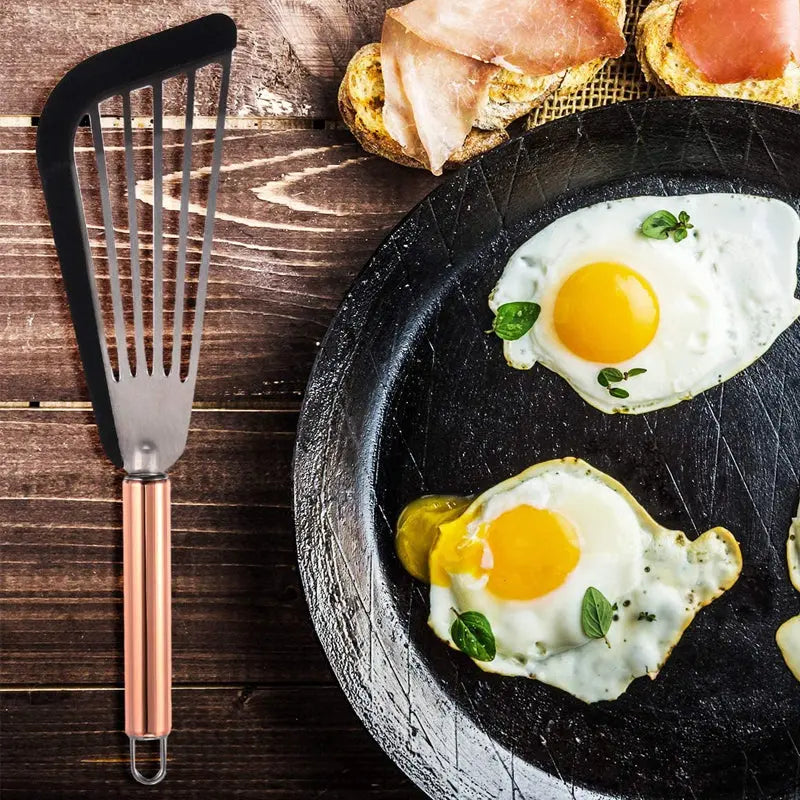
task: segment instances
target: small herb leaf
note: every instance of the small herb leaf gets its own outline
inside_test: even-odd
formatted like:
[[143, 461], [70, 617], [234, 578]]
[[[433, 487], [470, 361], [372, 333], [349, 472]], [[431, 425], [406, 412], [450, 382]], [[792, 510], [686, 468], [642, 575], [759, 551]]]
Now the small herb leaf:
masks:
[[656, 620], [656, 615], [642, 610], [639, 614], [638, 619], [640, 621], [647, 620], [645, 621], [651, 622]]
[[604, 638], [608, 632], [613, 618], [613, 609], [611, 604], [605, 596], [597, 589], [590, 586], [585, 592], [582, 603], [581, 618], [582, 629], [587, 637], [595, 639]]
[[600, 385], [607, 389], [611, 396], [617, 398], [629, 398], [629, 392], [619, 387], [610, 385], [617, 382], [626, 381], [630, 378], [646, 373], [648, 371], [643, 368], [633, 368], [624, 372], [612, 367], [605, 367], [598, 373], [597, 380]]
[[679, 220], [670, 212], [663, 209], [652, 214], [645, 219], [641, 226], [642, 233], [649, 238], [662, 239], [668, 238], [669, 232], [679, 225]]
[[601, 385], [608, 386], [610, 383], [623, 381], [624, 377], [623, 373], [619, 369], [608, 367], [601, 370], [598, 376], [598, 381]]
[[453, 608], [456, 618], [451, 627], [451, 637], [456, 646], [463, 652], [475, 660], [487, 662], [492, 661], [496, 654], [496, 642], [489, 621], [481, 612], [469, 611], [460, 614]]
[[520, 338], [531, 329], [538, 318], [541, 308], [537, 303], [521, 301], [506, 303], [498, 307], [493, 323], [492, 330], [500, 338], [504, 340], [515, 340]]
[[665, 240], [671, 235], [676, 243], [685, 239], [688, 234], [688, 230], [694, 227], [690, 222], [689, 214], [685, 211], [680, 211], [677, 219], [670, 211], [660, 210], [646, 218], [641, 226], [641, 232], [650, 238]]

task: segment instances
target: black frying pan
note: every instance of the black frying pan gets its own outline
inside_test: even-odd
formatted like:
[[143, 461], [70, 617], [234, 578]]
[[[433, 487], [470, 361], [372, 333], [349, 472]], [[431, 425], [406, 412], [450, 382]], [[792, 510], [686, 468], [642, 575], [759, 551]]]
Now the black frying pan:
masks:
[[[327, 334], [308, 387], [299, 428], [295, 466], [295, 508], [300, 566], [315, 626], [345, 693], [377, 741], [413, 780], [434, 798], [559, 798], [574, 797], [715, 798], [796, 798], [800, 781], [800, 685], [785, 667], [773, 638], [780, 623], [800, 610], [800, 596], [790, 587], [783, 549], [800, 481], [800, 325], [794, 324], [761, 360], [731, 381], [679, 406], [637, 416], [608, 416], [588, 406], [559, 378], [541, 366], [521, 373], [505, 366], [500, 341], [483, 333], [492, 322], [486, 299], [512, 250], [560, 215], [599, 201], [631, 195], [726, 191], [773, 195], [800, 209], [800, 113], [759, 104], [713, 99], [668, 99], [616, 105], [554, 121], [483, 157], [431, 194], [389, 236], [351, 288]], [[404, 572], [393, 552], [393, 525], [403, 504], [425, 492], [476, 493], [540, 460], [577, 455], [620, 480], [661, 524], [695, 534], [717, 524], [730, 527], [742, 544], [745, 566], [737, 586], [697, 616], [656, 681], [639, 678], [619, 700], [589, 705], [536, 681], [487, 675], [434, 637], [427, 627], [427, 590]]]

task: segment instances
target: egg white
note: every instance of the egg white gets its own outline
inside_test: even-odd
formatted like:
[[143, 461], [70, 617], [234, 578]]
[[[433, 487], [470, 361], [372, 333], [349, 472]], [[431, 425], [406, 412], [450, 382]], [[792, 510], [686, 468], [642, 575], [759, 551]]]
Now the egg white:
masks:
[[[786, 663], [796, 678], [800, 681], [800, 614], [782, 624], [776, 634], [776, 641]], [[794, 587], [800, 592], [800, 508], [798, 508], [798, 515], [792, 522], [787, 540], [787, 560], [790, 579]]]
[[800, 681], [800, 614], [783, 623], [776, 632], [776, 640], [786, 664], [798, 681]]
[[800, 592], [800, 507], [798, 507], [797, 516], [792, 521], [787, 539], [786, 550], [788, 569], [791, 581], [794, 587]]
[[[581, 556], [577, 566], [560, 587], [533, 601], [507, 601], [490, 594], [481, 580], [466, 575], [451, 575], [450, 587], [430, 585], [430, 624], [437, 636], [454, 646], [450, 634], [454, 611], [479, 611], [488, 618], [495, 636], [497, 653], [492, 662], [475, 662], [481, 669], [506, 675], [531, 677], [562, 689], [587, 702], [616, 699], [639, 676], [655, 677], [699, 609], [733, 586], [741, 570], [741, 555], [737, 542], [727, 530], [716, 527], [690, 542], [681, 531], [670, 531], [658, 525], [621, 484], [577, 458], [568, 458], [539, 464], [481, 494], [464, 513], [471, 521], [466, 534], [475, 536], [477, 528], [515, 505], [526, 503], [557, 512], [570, 521], [581, 539]], [[617, 620], [612, 623], [607, 640], [587, 638], [581, 627], [582, 596], [590, 585], [599, 589], [617, 608]], [[655, 616], [654, 620], [640, 619], [642, 612]], [[592, 544], [596, 534], [600, 546]]]
[[[640, 413], [678, 403], [732, 377], [766, 352], [778, 336], [800, 315], [800, 302], [793, 296], [796, 290], [800, 218], [790, 206], [776, 199], [745, 195], [703, 194], [667, 197], [637, 196], [601, 203], [565, 215], [529, 239], [511, 257], [488, 301], [493, 312], [505, 303], [517, 301], [537, 302], [542, 310], [534, 327], [520, 339], [503, 342], [507, 363], [519, 369], [530, 369], [537, 361], [564, 377], [587, 402], [603, 412]], [[659, 302], [660, 322], [652, 343], [626, 362], [607, 365], [582, 359], [562, 344], [553, 325], [553, 309], [558, 290], [569, 275], [586, 264], [602, 261], [624, 264], [648, 280]], [[650, 239], [639, 231], [644, 218], [661, 209], [687, 212], [694, 227], [684, 241]], [[623, 371], [636, 367], [648, 370], [623, 384], [630, 397], [616, 400], [596, 381], [599, 370], [610, 365]]]

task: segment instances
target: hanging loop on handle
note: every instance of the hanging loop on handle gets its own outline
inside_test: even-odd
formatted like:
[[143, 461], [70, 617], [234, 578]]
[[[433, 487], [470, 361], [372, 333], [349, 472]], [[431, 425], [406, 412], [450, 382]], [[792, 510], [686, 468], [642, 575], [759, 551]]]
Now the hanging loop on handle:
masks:
[[[161, 781], [166, 773], [166, 738], [171, 729], [171, 653], [170, 480], [164, 475], [152, 476], [127, 476], [123, 483], [123, 570], [125, 673], [125, 731], [131, 740], [131, 773], [137, 781], [149, 784]], [[153, 778], [144, 778], [135, 766], [135, 742], [144, 739], [160, 739], [160, 769]]]
[[[136, 737], [130, 737], [130, 767], [133, 777], [140, 783], [144, 785], [154, 785], [160, 783], [166, 775], [167, 759], [167, 736], [157, 737]], [[142, 741], [158, 741], [159, 745], [159, 755], [158, 768], [157, 772], [150, 777], [143, 775], [139, 770], [137, 765], [136, 744]]]

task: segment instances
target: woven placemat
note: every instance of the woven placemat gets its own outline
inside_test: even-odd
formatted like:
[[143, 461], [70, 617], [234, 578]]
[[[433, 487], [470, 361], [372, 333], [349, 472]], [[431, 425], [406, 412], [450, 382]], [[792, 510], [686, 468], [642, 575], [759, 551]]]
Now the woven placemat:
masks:
[[629, 5], [625, 28], [625, 35], [629, 45], [621, 58], [609, 61], [593, 80], [577, 91], [568, 95], [554, 95], [529, 114], [527, 126], [532, 127], [572, 113], [605, 105], [611, 103], [650, 97], [657, 93], [657, 89], [646, 81], [640, 67], [635, 53], [634, 32], [640, 15], [648, 4], [650, 0], [633, 0]]

